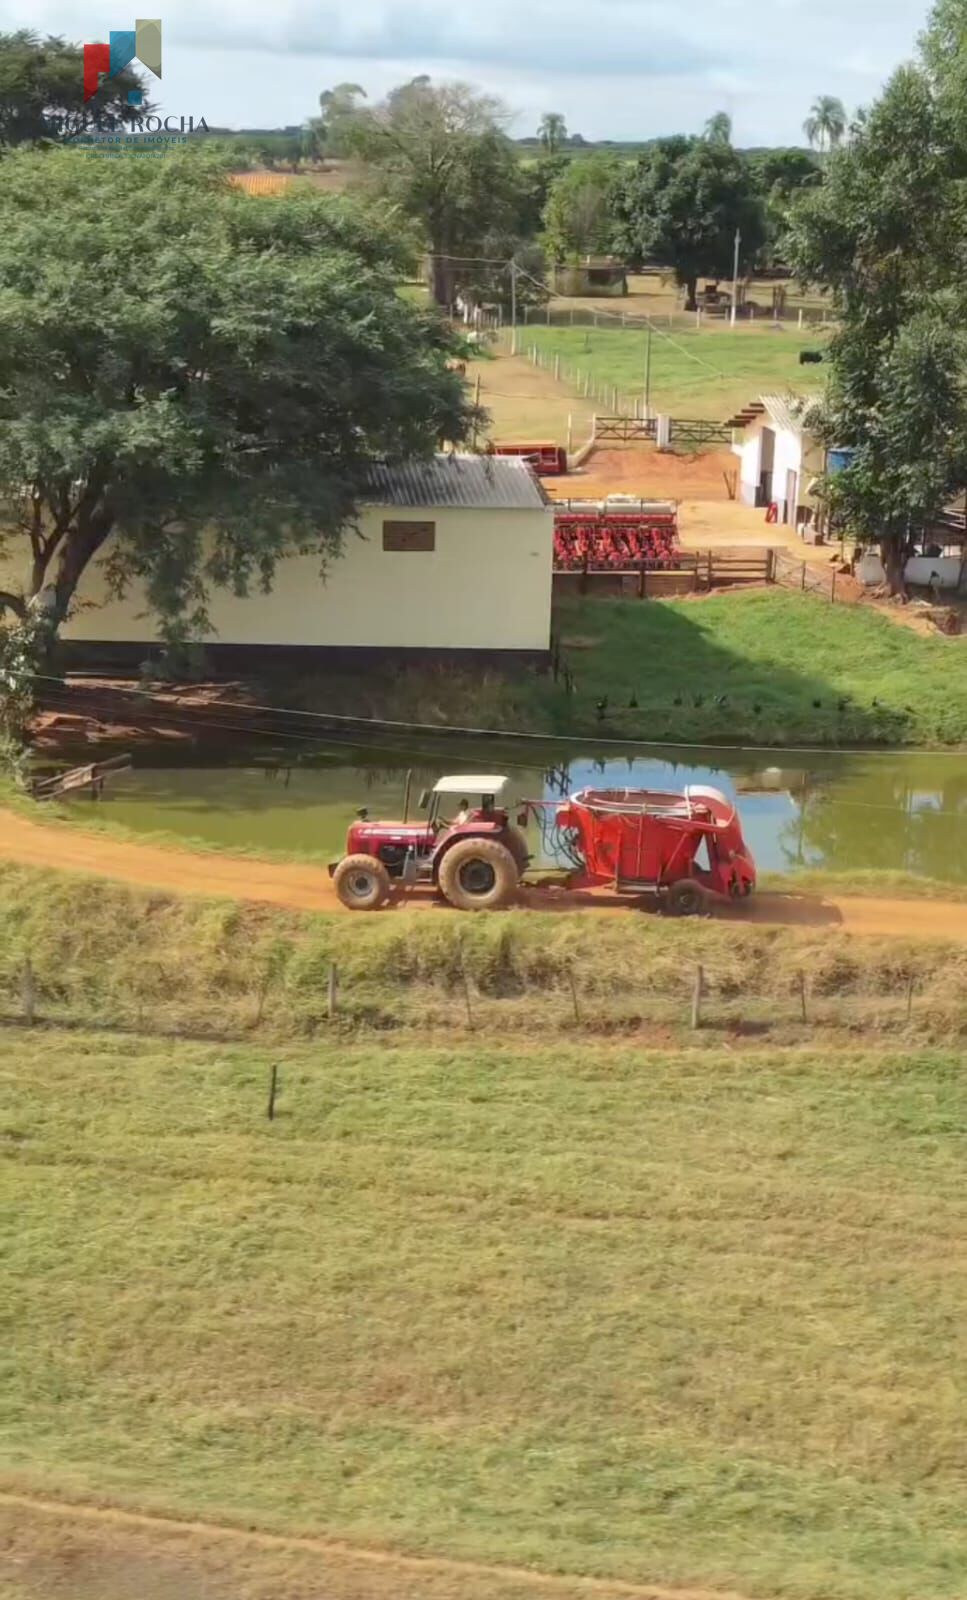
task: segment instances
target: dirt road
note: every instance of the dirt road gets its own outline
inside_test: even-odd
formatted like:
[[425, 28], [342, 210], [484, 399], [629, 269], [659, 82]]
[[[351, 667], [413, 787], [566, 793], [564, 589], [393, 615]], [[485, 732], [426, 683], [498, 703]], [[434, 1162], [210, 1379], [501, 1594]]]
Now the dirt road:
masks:
[[[46, 824], [0, 809], [0, 860], [109, 878], [118, 882], [177, 893], [244, 900], [298, 910], [343, 913], [325, 869], [307, 864], [270, 862], [214, 853], [192, 852], [116, 840], [64, 824]], [[967, 904], [865, 897], [825, 898], [817, 895], [761, 894], [747, 906], [724, 910], [718, 914], [761, 925], [832, 928], [861, 935], [967, 942]], [[522, 904], [545, 911], [590, 911], [625, 914], [635, 909], [635, 902], [619, 901], [605, 891], [593, 893], [530, 889], [521, 895]], [[445, 911], [435, 897], [420, 892], [386, 909], [406, 908]]]

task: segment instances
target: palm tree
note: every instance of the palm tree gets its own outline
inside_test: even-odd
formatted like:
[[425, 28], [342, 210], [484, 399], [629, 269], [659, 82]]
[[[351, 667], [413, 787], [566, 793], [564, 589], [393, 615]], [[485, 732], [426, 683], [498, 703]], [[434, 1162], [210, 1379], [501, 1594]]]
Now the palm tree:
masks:
[[703, 138], [709, 143], [724, 145], [730, 145], [732, 136], [732, 122], [728, 112], [720, 111], [712, 115], [706, 123], [703, 132]]
[[842, 141], [847, 125], [845, 109], [841, 100], [833, 96], [821, 95], [815, 100], [803, 128], [811, 146], [817, 147], [821, 155], [836, 149]]
[[554, 154], [567, 139], [567, 129], [565, 117], [558, 113], [546, 113], [542, 117], [538, 132], [538, 136], [543, 147], [550, 154]]

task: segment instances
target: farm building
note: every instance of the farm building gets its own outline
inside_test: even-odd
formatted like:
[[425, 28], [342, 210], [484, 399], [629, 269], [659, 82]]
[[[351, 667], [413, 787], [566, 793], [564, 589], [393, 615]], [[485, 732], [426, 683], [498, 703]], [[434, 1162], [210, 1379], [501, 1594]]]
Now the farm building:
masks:
[[[470, 657], [543, 659], [550, 645], [554, 513], [537, 479], [523, 460], [443, 454], [398, 466], [374, 464], [357, 530], [346, 529], [341, 553], [321, 576], [318, 556], [293, 556], [278, 565], [271, 592], [238, 597], [224, 590], [212, 591], [210, 611], [214, 631], [203, 642], [214, 664], [242, 671], [274, 656], [303, 652], [330, 658], [394, 657], [444, 659]], [[82, 584], [74, 614], [62, 631], [71, 658], [97, 663], [139, 663], [155, 641], [152, 623], [134, 586], [122, 599], [109, 596], [102, 564], [93, 565]]]
[[582, 262], [559, 264], [550, 269], [550, 282], [555, 294], [563, 296], [582, 297], [624, 296], [628, 294], [627, 267], [610, 256], [597, 256], [587, 255]]
[[787, 396], [763, 396], [752, 402], [729, 422], [734, 431], [733, 451], [740, 458], [739, 497], [744, 504], [766, 508], [775, 503], [778, 522], [791, 525], [812, 523], [818, 508], [809, 486], [825, 469], [825, 449], [809, 431], [802, 418], [810, 400]]

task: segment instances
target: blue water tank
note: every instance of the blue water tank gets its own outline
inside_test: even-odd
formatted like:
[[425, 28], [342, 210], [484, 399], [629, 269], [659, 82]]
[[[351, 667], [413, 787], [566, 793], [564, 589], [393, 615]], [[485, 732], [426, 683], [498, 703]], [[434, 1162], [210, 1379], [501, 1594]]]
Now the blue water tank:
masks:
[[837, 448], [829, 450], [827, 455], [828, 473], [833, 475], [842, 471], [851, 465], [856, 451], [852, 448]]

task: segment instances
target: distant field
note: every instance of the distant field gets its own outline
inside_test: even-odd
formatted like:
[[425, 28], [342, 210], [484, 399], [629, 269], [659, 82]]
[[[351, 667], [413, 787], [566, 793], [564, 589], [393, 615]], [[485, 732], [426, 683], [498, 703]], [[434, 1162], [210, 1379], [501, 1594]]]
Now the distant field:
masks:
[[[965, 1096], [961, 1057], [939, 1051], [811, 1052], [716, 1047], [679, 1053], [597, 1042], [404, 1046], [346, 1040], [276, 1048], [7, 1030], [0, 1053], [10, 1088], [6, 1116], [4, 1486], [282, 1532], [329, 1535], [366, 1547], [474, 1560], [498, 1570], [452, 1575], [448, 1595], [507, 1596], [501, 1564], [566, 1574], [714, 1587], [805, 1600], [953, 1600], [967, 1592], [966, 1446], [960, 1397], [967, 1382], [964, 1157]], [[322, 1555], [314, 1584], [298, 1550], [288, 1571], [283, 1547], [265, 1597], [331, 1593]], [[3, 1593], [107, 1596], [107, 1582], [34, 1590], [29, 1545]], [[436, 1594], [421, 1571], [399, 1569], [392, 1593], [404, 1600]], [[282, 1065], [278, 1121], [264, 1117], [268, 1060]], [[141, 1565], [110, 1593], [163, 1592]], [[202, 1595], [187, 1567], [164, 1594]]]
[[[822, 386], [822, 368], [800, 366], [800, 350], [820, 347], [825, 339], [818, 329], [777, 331], [764, 326], [733, 330], [656, 332], [652, 339], [651, 376], [651, 407], [671, 415], [724, 421], [761, 392], [817, 392]], [[519, 332], [521, 347], [535, 346], [550, 358], [561, 356], [562, 368], [571, 373], [590, 374], [593, 383], [617, 387], [620, 397], [644, 397], [647, 334], [640, 329], [532, 327]]]

